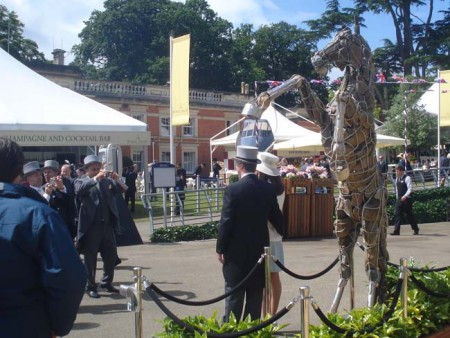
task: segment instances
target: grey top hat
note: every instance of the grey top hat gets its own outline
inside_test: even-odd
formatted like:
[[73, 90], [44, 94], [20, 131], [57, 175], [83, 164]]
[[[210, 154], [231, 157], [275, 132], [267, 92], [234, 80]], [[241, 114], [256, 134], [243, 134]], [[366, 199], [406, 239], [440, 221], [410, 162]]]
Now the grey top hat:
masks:
[[95, 155], [89, 155], [84, 158], [84, 166], [85, 168], [89, 166], [89, 165], [93, 163], [97, 163], [101, 164], [102, 163], [99, 157]]
[[32, 161], [27, 163], [23, 166], [23, 170], [24, 176], [25, 177], [35, 172], [40, 171], [41, 171], [41, 169], [38, 161]]
[[258, 164], [262, 162], [257, 158], [258, 152], [258, 148], [250, 146], [237, 146], [236, 156], [234, 159], [245, 163], [256, 164]]
[[52, 169], [56, 171], [60, 170], [59, 169], [59, 163], [57, 161], [53, 160], [47, 160], [44, 162], [44, 166], [43, 169]]

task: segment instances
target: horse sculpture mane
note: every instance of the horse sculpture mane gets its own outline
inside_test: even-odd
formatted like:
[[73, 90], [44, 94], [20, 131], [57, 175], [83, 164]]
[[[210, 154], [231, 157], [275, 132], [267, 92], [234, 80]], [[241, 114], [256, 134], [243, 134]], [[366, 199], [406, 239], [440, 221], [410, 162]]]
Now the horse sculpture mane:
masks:
[[387, 266], [388, 254], [386, 247], [386, 238], [387, 216], [386, 211], [387, 193], [381, 173], [377, 170], [375, 149], [376, 145], [376, 137], [373, 114], [374, 102], [373, 85], [375, 76], [370, 47], [361, 35], [357, 26], [355, 35], [349, 28], [344, 28], [321, 50], [310, 59], [317, 72], [325, 74], [331, 64], [344, 71], [344, 77], [335, 97], [325, 106], [310, 88], [308, 81], [299, 75], [295, 75], [281, 85], [260, 95], [256, 101], [263, 106], [286, 91], [297, 88], [308, 114], [321, 128], [322, 142], [326, 153], [330, 160], [330, 170], [338, 182], [339, 196], [337, 201], [335, 227], [340, 253], [340, 278], [331, 311], [336, 312], [340, 302], [344, 288], [352, 276], [353, 265], [352, 260], [353, 251], [361, 228], [362, 230], [366, 253], [365, 268], [369, 281], [368, 305], [373, 306], [376, 300], [383, 302], [386, 292], [384, 278]]

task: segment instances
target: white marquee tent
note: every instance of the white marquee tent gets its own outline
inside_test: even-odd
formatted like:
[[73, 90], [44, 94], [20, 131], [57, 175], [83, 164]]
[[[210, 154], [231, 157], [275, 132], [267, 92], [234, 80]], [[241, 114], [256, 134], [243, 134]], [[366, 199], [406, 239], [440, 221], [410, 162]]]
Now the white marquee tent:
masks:
[[36, 73], [0, 49], [1, 76], [0, 81], [0, 136], [10, 138], [23, 146], [93, 146], [112, 143], [123, 145], [149, 145], [150, 137], [146, 124], [66, 88], [60, 86]]

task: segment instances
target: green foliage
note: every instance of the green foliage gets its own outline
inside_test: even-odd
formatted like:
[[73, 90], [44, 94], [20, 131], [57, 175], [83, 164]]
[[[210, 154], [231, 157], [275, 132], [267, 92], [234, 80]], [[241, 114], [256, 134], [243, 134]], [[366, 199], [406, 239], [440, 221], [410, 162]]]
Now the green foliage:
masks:
[[151, 236], [150, 241], [154, 243], [167, 243], [183, 241], [189, 241], [211, 239], [217, 238], [218, 222], [209, 222], [203, 225], [193, 225], [177, 226], [165, 228], [160, 228], [155, 230]]
[[229, 176], [229, 182], [230, 184], [233, 183], [237, 182], [239, 180], [239, 176], [237, 174], [233, 174]]
[[[32, 40], [24, 38], [23, 33], [24, 25], [18, 18], [17, 14], [13, 11], [8, 11], [7, 7], [0, 4], [0, 47], [6, 51], [9, 49], [9, 53], [15, 58], [22, 62], [38, 61], [45, 62], [45, 58], [43, 53], [39, 52], [37, 43]], [[8, 34], [9, 36], [9, 42], [8, 39]]]
[[[242, 331], [253, 327], [257, 325], [261, 322], [259, 319], [253, 321], [248, 317], [238, 323], [233, 314], [231, 314], [229, 323], [223, 323], [217, 319], [217, 314], [215, 311], [209, 319], [201, 315], [197, 316], [184, 318], [183, 321], [197, 329], [198, 329], [204, 332], [209, 332], [218, 334], [222, 334]], [[165, 332], [157, 333], [155, 337], [162, 338], [205, 338], [207, 337], [206, 333], [201, 334], [197, 332], [193, 334], [187, 332], [176, 324], [171, 319], [167, 318], [163, 321], [164, 331]], [[271, 324], [259, 331], [245, 336], [249, 338], [265, 338], [276, 337], [278, 332], [288, 325], [275, 325]]]
[[[440, 188], [429, 189], [417, 191], [413, 193], [414, 202], [413, 207], [413, 211], [417, 221], [419, 224], [424, 223], [442, 222], [447, 220], [447, 201], [450, 197], [450, 187], [442, 187]], [[395, 206], [396, 198], [394, 194], [389, 194], [387, 211], [389, 219], [389, 224], [394, 224]]]

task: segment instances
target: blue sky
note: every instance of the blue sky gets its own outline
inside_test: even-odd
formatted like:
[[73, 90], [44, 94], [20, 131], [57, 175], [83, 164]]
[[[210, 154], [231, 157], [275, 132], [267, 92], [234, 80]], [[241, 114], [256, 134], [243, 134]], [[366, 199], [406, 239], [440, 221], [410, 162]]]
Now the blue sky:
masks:
[[[37, 42], [41, 51], [43, 51], [47, 59], [52, 59], [51, 51], [55, 48], [61, 48], [69, 52], [73, 45], [79, 43], [78, 34], [84, 26], [83, 21], [88, 20], [92, 11], [96, 9], [103, 10], [103, 0], [0, 0], [1, 4], [5, 5], [9, 11], [14, 10], [25, 25], [24, 36]], [[252, 23], [256, 28], [261, 25], [285, 21], [305, 29], [307, 28], [302, 21], [319, 18], [321, 13], [325, 10], [326, 0], [208, 0], [209, 5], [219, 16], [232, 22], [235, 27], [242, 23]], [[365, 15], [367, 28], [362, 27], [361, 32], [369, 43], [372, 49], [382, 46], [382, 40], [389, 37], [393, 42], [395, 38], [393, 25], [389, 16], [385, 15]], [[434, 19], [443, 17], [436, 11], [448, 8], [447, 0], [435, 0], [435, 10]], [[425, 18], [427, 14], [416, 9], [412, 12], [418, 17]], [[346, 0], [341, 0], [342, 7], [350, 7], [354, 1]], [[71, 62], [72, 56], [66, 53], [67, 60]], [[419, 10], [425, 11], [427, 7], [423, 7]]]

